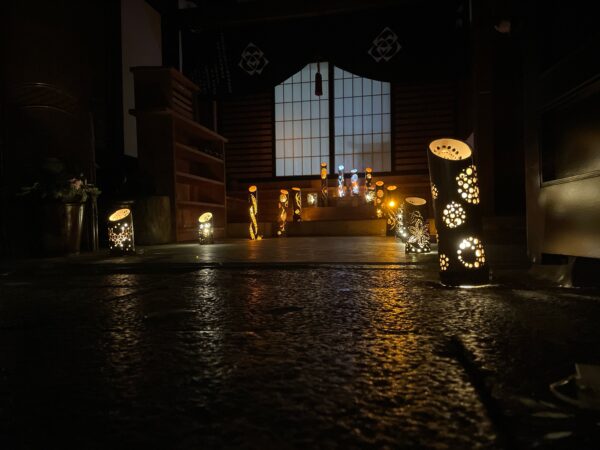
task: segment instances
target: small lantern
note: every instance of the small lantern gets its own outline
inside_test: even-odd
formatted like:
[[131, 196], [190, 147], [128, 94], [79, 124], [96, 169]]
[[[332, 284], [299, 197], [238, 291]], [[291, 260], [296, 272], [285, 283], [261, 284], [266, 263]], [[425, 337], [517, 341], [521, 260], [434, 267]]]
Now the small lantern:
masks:
[[110, 215], [108, 219], [108, 233], [109, 249], [110, 253], [119, 255], [135, 253], [134, 236], [134, 230], [132, 214], [130, 209], [125, 208], [117, 210]]
[[307, 205], [310, 206], [317, 206], [318, 201], [318, 197], [317, 193], [308, 193], [307, 196]]
[[287, 190], [281, 188], [280, 193], [278, 207], [278, 222], [277, 237], [283, 237], [286, 235], [287, 213], [287, 209], [289, 205], [289, 194]]
[[[365, 170], [365, 196], [367, 196], [372, 186], [372, 168], [368, 167]], [[367, 199], [367, 203], [370, 203], [371, 200]]]
[[430, 243], [429, 226], [427, 218], [427, 208], [425, 199], [417, 197], [409, 197], [404, 200], [403, 213], [404, 213], [403, 224], [406, 228], [408, 235], [406, 239], [405, 248], [405, 253], [426, 253], [430, 252]]
[[320, 192], [321, 206], [328, 206], [328, 193], [327, 170], [327, 162], [321, 162], [320, 167], [321, 188]]
[[365, 200], [367, 204], [374, 202], [375, 198], [375, 186], [371, 185], [367, 190], [365, 194]]
[[350, 180], [351, 184], [351, 195], [354, 196], [358, 196], [359, 194], [359, 183], [358, 178], [357, 169], [352, 169], [351, 172], [351, 176]]
[[198, 237], [200, 245], [213, 244], [214, 240], [213, 214], [210, 212], [206, 212], [199, 216], [198, 223]]
[[301, 220], [302, 202], [301, 193], [301, 189], [297, 187], [293, 187], [292, 189], [293, 195], [293, 221], [296, 222], [300, 222]]
[[481, 285], [489, 282], [489, 272], [482, 237], [482, 227], [481, 212], [479, 207], [480, 195], [477, 168], [472, 159], [472, 152], [467, 143], [458, 140], [445, 138], [433, 141], [429, 144], [428, 159], [435, 220], [438, 236], [438, 248], [440, 268], [440, 278], [443, 283], [449, 285]]
[[383, 218], [383, 210], [385, 198], [384, 182], [380, 180], [375, 183], [375, 200], [374, 204], [375, 204], [377, 218]]
[[249, 236], [251, 240], [259, 240], [263, 238], [258, 233], [258, 224], [257, 219], [258, 211], [257, 188], [254, 184], [248, 188], [249, 216]]
[[338, 197], [344, 197], [345, 193], [344, 174], [344, 166], [339, 164], [338, 169]]
[[396, 230], [398, 226], [398, 220], [399, 200], [397, 197], [397, 186], [393, 185], [389, 185], [386, 189], [386, 201], [384, 210], [385, 210], [387, 221], [386, 235], [391, 236], [396, 235]]

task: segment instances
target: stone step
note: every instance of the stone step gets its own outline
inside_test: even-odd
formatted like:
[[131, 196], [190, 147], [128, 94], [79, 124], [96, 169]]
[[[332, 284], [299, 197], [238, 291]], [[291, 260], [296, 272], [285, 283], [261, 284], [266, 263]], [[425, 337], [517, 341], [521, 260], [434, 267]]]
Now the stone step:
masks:
[[[386, 236], [386, 223], [385, 219], [363, 219], [361, 220], [333, 220], [313, 221], [291, 222], [287, 222], [287, 235], [291, 237], [294, 236]], [[247, 238], [249, 234], [248, 229], [249, 225], [246, 223], [229, 223], [227, 229], [227, 237], [232, 238]], [[272, 222], [259, 222], [259, 234], [265, 238], [274, 237], [276, 232], [276, 224]]]

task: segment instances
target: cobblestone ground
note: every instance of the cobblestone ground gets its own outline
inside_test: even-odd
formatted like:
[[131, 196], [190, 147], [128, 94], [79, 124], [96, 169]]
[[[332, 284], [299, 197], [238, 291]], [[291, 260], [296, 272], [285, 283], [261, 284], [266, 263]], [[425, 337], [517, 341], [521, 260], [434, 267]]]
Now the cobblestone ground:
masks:
[[600, 363], [600, 300], [597, 292], [552, 288], [535, 288], [524, 283], [504, 283], [480, 289], [445, 289], [436, 283], [437, 275], [430, 266], [408, 263], [388, 266], [315, 265], [284, 267], [158, 268], [121, 273], [113, 269], [47, 270], [29, 274], [4, 274], [0, 279], [0, 430], [3, 449], [77, 448], [82, 449], [135, 448], [185, 449], [400, 448], [462, 449], [529, 448], [600, 449], [600, 416], [569, 408], [552, 397], [547, 384], [573, 372], [573, 362]]

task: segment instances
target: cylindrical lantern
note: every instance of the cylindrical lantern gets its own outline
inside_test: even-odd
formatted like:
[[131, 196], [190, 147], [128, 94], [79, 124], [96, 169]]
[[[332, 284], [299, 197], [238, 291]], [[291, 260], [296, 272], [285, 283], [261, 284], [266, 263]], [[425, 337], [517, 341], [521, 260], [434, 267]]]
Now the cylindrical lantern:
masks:
[[310, 206], [317, 206], [318, 202], [318, 197], [317, 193], [308, 193], [307, 196], [307, 205]]
[[198, 237], [200, 245], [213, 244], [214, 240], [213, 214], [210, 212], [206, 212], [199, 216], [198, 223]]
[[289, 205], [289, 194], [287, 190], [281, 188], [280, 193], [278, 207], [278, 223], [277, 236], [282, 237], [286, 235], [287, 213], [287, 209]]
[[258, 211], [257, 188], [254, 184], [248, 188], [249, 196], [248, 194], [249, 208], [249, 236], [251, 240], [259, 240], [262, 238], [258, 233], [258, 224], [257, 219]]
[[345, 193], [344, 172], [344, 166], [339, 164], [338, 169], [338, 197], [344, 197]]
[[374, 203], [375, 205], [377, 218], [383, 218], [383, 207], [385, 199], [385, 195], [384, 182], [380, 180], [375, 183], [375, 199]]
[[374, 200], [373, 199], [372, 197], [371, 199], [369, 194], [371, 190], [372, 184], [372, 168], [368, 167], [365, 170], [365, 194], [366, 202], [369, 203]]
[[302, 200], [301, 193], [301, 189], [297, 187], [292, 187], [293, 201], [293, 222], [301, 222]]
[[403, 212], [403, 224], [407, 231], [407, 235], [405, 245], [405, 253], [426, 253], [430, 252], [430, 245], [429, 224], [427, 218], [427, 207], [425, 199], [417, 197], [409, 197], [404, 199]]
[[472, 159], [472, 151], [466, 143], [453, 139], [446, 138], [433, 141], [429, 144], [428, 158], [433, 202], [438, 239], [438, 248], [440, 267], [440, 276], [442, 283], [449, 285], [477, 285], [489, 283], [489, 269], [482, 240], [482, 228], [481, 213], [478, 205], [480, 201], [477, 169]]
[[357, 169], [352, 169], [351, 172], [351, 176], [350, 180], [351, 184], [351, 195], [354, 196], [358, 196], [359, 194], [359, 188], [358, 173]]
[[118, 254], [118, 255], [135, 253], [134, 236], [134, 230], [132, 214], [130, 209], [125, 208], [114, 211], [108, 218], [108, 232], [109, 250], [111, 254]]
[[398, 218], [397, 218], [399, 207], [399, 200], [397, 197], [397, 186], [393, 185], [389, 185], [386, 189], [386, 202], [383, 209], [384, 209], [387, 221], [386, 233], [388, 236], [392, 236], [396, 235], [396, 231], [398, 224]]
[[320, 192], [321, 206], [328, 206], [328, 192], [327, 169], [327, 162], [321, 162], [320, 167], [321, 188]]

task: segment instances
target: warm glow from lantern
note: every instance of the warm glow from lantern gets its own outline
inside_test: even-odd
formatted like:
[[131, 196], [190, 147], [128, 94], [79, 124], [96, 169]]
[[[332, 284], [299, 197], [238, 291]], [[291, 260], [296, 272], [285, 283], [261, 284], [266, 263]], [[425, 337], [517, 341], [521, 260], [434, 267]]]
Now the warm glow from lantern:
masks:
[[469, 146], [465, 143], [458, 140], [447, 138], [431, 141], [429, 147], [430, 151], [435, 155], [443, 159], [452, 160], [463, 160], [471, 157], [472, 152]]
[[207, 212], [198, 217], [200, 218], [198, 219], [200, 223], [204, 223], [209, 222], [212, 218], [213, 216], [211, 212]]
[[257, 191], [257, 186], [253, 185], [248, 188], [249, 192], [251, 192], [252, 193]]
[[121, 220], [127, 217], [130, 213], [130, 209], [124, 208], [126, 209], [120, 209], [111, 214], [109, 218], [109, 221], [113, 222]]
[[388, 207], [393, 208], [397, 205], [396, 204], [395, 201], [392, 200], [388, 203]]
[[406, 202], [413, 205], [418, 206], [426, 204], [426, 200], [422, 198], [416, 197], [409, 197], [405, 198], [405, 202]]

